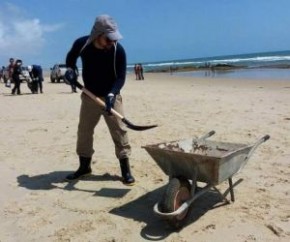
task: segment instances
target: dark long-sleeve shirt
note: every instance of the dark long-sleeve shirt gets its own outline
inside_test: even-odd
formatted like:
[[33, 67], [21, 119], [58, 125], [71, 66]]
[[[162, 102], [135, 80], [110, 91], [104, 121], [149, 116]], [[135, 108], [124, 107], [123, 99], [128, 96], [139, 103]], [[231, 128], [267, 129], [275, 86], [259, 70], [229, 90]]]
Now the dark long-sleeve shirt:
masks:
[[19, 65], [15, 64], [12, 75], [13, 80], [14, 79], [18, 79], [20, 74], [22, 73], [21, 65]]
[[95, 47], [92, 43], [85, 46], [88, 36], [84, 36], [76, 40], [67, 55], [66, 60], [66, 65], [72, 69], [76, 69], [76, 65], [78, 57], [81, 57], [82, 63], [82, 75], [85, 88], [86, 88], [93, 93], [98, 96], [105, 96], [109, 93], [119, 94], [121, 89], [125, 83], [126, 73], [126, 54], [124, 49], [118, 42], [116, 45], [116, 50], [114, 46], [109, 49], [99, 49]]
[[32, 65], [32, 69], [31, 72], [29, 72], [30, 77], [33, 79], [37, 78], [39, 81], [43, 81], [43, 74], [42, 67], [38, 65]]

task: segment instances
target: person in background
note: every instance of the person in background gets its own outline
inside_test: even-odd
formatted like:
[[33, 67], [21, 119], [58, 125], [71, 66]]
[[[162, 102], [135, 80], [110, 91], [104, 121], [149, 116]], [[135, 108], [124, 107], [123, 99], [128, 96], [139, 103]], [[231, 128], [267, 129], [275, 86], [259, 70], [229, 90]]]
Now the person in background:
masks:
[[12, 78], [14, 82], [14, 88], [12, 90], [12, 94], [14, 95], [16, 91], [17, 95], [21, 95], [20, 84], [21, 84], [20, 75], [22, 74], [22, 70], [21, 68], [22, 64], [22, 60], [18, 60], [20, 59], [16, 60], [15, 64], [13, 69]]
[[66, 177], [66, 181], [73, 181], [91, 173], [92, 172], [91, 165], [92, 156], [94, 152], [93, 146], [94, 130], [102, 115], [109, 129], [115, 148], [115, 154], [119, 161], [122, 175], [122, 180], [125, 185], [133, 185], [135, 180], [130, 171], [129, 157], [131, 152], [131, 147], [129, 143], [126, 127], [120, 119], [111, 114], [111, 107], [123, 115], [123, 110], [122, 97], [120, 92], [125, 83], [126, 73], [126, 54], [124, 48], [117, 41], [122, 38], [115, 21], [109, 15], [99, 15], [96, 19], [90, 35], [78, 38], [73, 44], [66, 57], [66, 64], [68, 68], [65, 77], [69, 83], [77, 80], [76, 66], [77, 60], [80, 57], [82, 61], [82, 76], [85, 88], [105, 101], [106, 105], [105, 109], [99, 106], [89, 97], [83, 93], [81, 95], [81, 104], [77, 137], [77, 146], [76, 150], [79, 157], [79, 168], [74, 173], [70, 174]]
[[4, 67], [3, 65], [0, 71], [0, 82], [2, 78], [3, 78], [5, 69], [5, 65]]
[[134, 71], [136, 78], [136, 80], [139, 80], [139, 75], [138, 71], [139, 73], [139, 68], [138, 64], [135, 64], [134, 67]]
[[139, 65], [139, 80], [144, 80], [143, 71], [143, 67], [141, 63]]
[[14, 58], [10, 58], [9, 61], [9, 65], [7, 66], [8, 74], [7, 80], [5, 80], [5, 86], [10, 88], [11, 86], [12, 81], [13, 83], [12, 77], [15, 64], [15, 62]]
[[32, 81], [32, 85], [31, 90], [33, 94], [37, 94], [39, 88], [40, 93], [43, 93], [43, 85], [42, 83], [44, 79], [43, 76], [43, 71], [41, 66], [39, 65], [29, 65], [28, 67], [28, 71]]

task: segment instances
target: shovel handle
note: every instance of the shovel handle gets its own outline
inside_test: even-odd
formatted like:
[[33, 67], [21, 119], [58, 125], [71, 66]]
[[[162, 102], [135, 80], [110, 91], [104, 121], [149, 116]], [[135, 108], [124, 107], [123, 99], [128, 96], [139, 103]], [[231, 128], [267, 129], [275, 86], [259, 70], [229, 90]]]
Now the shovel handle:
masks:
[[[112, 108], [110, 110], [113, 115], [118, 118], [129, 128], [136, 131], [141, 131], [151, 129], [157, 127], [157, 125], [148, 125], [144, 126], [136, 125], [131, 122], [122, 115]], [[91, 92], [84, 87], [78, 82], [73, 83], [89, 97], [102, 107], [104, 107], [105, 109], [106, 105], [105, 102], [100, 98], [96, 96]]]
[[[106, 107], [105, 102], [100, 98], [96, 96], [88, 90], [87, 89], [83, 87], [82, 90], [85, 94], [94, 100], [96, 100], [94, 101], [100, 105], [100, 106], [105, 107]], [[115, 110], [112, 107], [111, 109], [111, 113], [115, 116], [121, 119], [125, 118], [123, 117], [125, 116], [123, 116]]]

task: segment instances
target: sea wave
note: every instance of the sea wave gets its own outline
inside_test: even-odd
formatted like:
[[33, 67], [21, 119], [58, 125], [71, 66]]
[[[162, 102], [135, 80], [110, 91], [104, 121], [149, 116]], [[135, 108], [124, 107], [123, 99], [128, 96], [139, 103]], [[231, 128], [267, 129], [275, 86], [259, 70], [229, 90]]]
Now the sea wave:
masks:
[[275, 56], [261, 57], [257, 56], [259, 57], [246, 58], [242, 58], [226, 59], [222, 59], [212, 60], [208, 62], [215, 63], [225, 62], [229, 63], [246, 62], [266, 62], [283, 61], [290, 61], [290, 56]]
[[[162, 70], [171, 66], [176, 68], [183, 67], [192, 66], [197, 67], [213, 65], [220, 64], [230, 64], [238, 66], [244, 66], [251, 67], [260, 66], [273, 65], [277, 64], [278, 65], [283, 64], [290, 65], [290, 51], [280, 51], [276, 52], [253, 53], [249, 54], [233, 55], [210, 57], [201, 58], [185, 59], [165, 61], [152, 62], [142, 63], [145, 70], [151, 70], [155, 69], [158, 70]], [[133, 64], [129, 65], [128, 64], [128, 68], [132, 70], [134, 66]]]

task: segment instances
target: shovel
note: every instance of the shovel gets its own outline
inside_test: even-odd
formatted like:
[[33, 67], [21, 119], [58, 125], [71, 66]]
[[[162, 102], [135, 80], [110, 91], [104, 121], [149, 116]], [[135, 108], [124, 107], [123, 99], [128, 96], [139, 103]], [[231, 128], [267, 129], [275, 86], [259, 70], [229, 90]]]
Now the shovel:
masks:
[[[141, 131], [151, 129], [157, 127], [157, 125], [151, 125], [143, 126], [135, 125], [132, 123], [122, 115], [112, 108], [111, 107], [111, 112], [114, 116], [118, 118], [129, 128], [136, 131]], [[93, 100], [99, 105], [103, 107], [106, 107], [106, 105], [103, 100], [96, 96], [82, 85], [78, 82], [75, 82], [76, 87], [77, 87], [81, 90], [88, 96]]]

